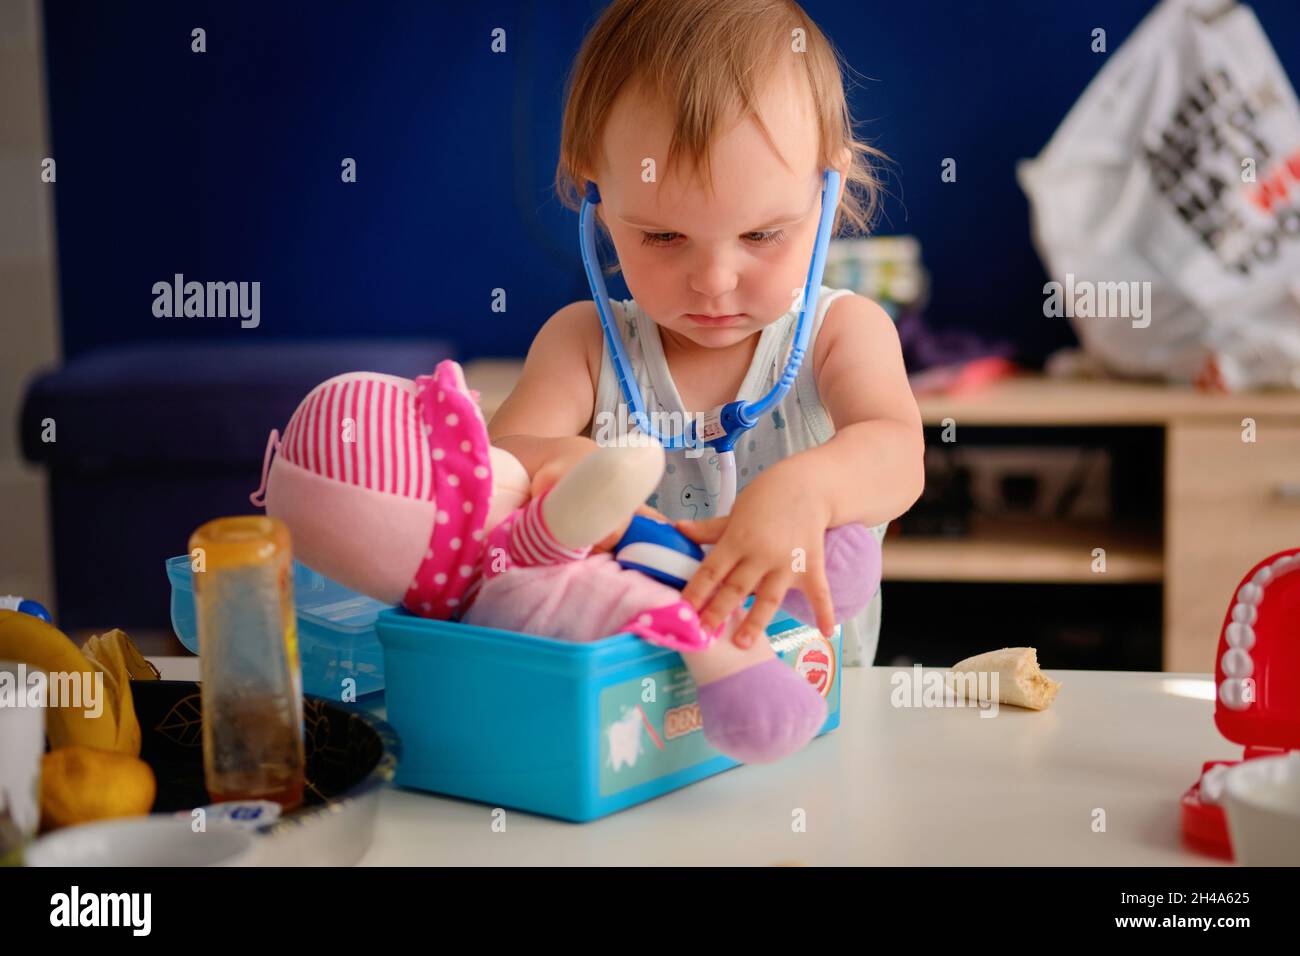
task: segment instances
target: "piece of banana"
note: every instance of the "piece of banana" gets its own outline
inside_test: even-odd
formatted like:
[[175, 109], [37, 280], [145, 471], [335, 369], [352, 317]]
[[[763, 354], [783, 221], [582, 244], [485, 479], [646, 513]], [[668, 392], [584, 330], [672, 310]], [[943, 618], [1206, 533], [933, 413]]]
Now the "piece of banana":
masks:
[[117, 736], [113, 749], [124, 754], [139, 755], [141, 748], [141, 731], [135, 712], [130, 685], [131, 679], [139, 674], [143, 679], [158, 679], [158, 673], [143, 657], [127, 635], [118, 628], [103, 635], [92, 636], [83, 647], [83, 653], [92, 665], [104, 673], [108, 704], [117, 716]]
[[[105, 650], [109, 665], [90, 660], [63, 632], [36, 617], [12, 610], [0, 610], [0, 659], [19, 662], [57, 676], [66, 688], [69, 680], [80, 681], [82, 700], [59, 700], [60, 706], [47, 708], [46, 732], [52, 750], [73, 744], [135, 755], [140, 753], [141, 736], [131, 697], [126, 661], [129, 654]], [[104, 699], [97, 715], [87, 714], [89, 701], [83, 696], [93, 687], [96, 673], [102, 675]]]
[[954, 665], [945, 675], [945, 683], [959, 695], [978, 681], [955, 681], [955, 675], [964, 673], [997, 674], [998, 702], [1040, 711], [1049, 707], [1062, 684], [1045, 676], [1041, 671], [1036, 659], [1036, 648], [1021, 647], [1000, 649], [969, 657]]

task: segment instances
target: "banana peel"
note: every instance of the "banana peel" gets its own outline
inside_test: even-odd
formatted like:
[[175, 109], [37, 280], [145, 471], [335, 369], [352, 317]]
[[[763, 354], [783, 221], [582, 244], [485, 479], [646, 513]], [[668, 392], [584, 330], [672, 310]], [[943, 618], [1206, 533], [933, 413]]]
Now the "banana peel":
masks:
[[118, 628], [101, 635], [92, 636], [81, 649], [86, 657], [107, 667], [112, 662], [121, 662], [130, 680], [158, 680], [161, 676], [156, 667], [145, 658], [127, 634]]
[[130, 685], [132, 679], [159, 679], [159, 673], [141, 654], [125, 632], [115, 629], [105, 634], [92, 636], [81, 650], [89, 662], [103, 673], [107, 696], [106, 709], [111, 708], [117, 716], [117, 734], [113, 750], [138, 757], [142, 745], [141, 731], [135, 711]]
[[157, 679], [158, 674], [139, 653], [127, 635], [117, 630], [93, 637], [84, 652], [58, 628], [30, 615], [0, 608], [0, 658], [22, 663], [50, 674], [69, 675], [86, 687], [101, 674], [104, 700], [99, 713], [93, 716], [86, 713], [85, 701], [69, 701], [70, 706], [48, 707], [46, 730], [51, 749], [76, 745], [138, 756], [141, 748], [141, 733], [130, 690], [130, 679]]

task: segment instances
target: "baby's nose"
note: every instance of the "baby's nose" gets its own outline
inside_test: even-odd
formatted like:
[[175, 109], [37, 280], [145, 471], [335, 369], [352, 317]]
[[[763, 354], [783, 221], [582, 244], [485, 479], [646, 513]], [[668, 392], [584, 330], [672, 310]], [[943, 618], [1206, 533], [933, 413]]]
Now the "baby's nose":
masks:
[[736, 268], [721, 254], [712, 254], [706, 256], [691, 272], [689, 279], [692, 290], [697, 294], [709, 300], [718, 300], [734, 291], [737, 285], [738, 275]]

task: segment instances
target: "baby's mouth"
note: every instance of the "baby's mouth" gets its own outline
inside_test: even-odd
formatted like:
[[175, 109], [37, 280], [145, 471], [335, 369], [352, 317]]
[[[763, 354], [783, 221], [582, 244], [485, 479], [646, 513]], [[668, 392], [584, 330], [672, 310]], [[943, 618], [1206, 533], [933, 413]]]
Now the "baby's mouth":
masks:
[[697, 324], [707, 326], [725, 326], [739, 323], [745, 318], [745, 314], [741, 313], [722, 315], [694, 314], [688, 313], [684, 317]]

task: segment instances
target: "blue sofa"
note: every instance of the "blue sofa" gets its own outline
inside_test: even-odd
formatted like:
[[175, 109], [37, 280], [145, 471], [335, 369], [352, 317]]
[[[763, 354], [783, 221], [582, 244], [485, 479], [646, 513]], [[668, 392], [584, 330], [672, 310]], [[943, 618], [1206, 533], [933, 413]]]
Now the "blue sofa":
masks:
[[189, 534], [204, 521], [223, 515], [256, 512], [248, 497], [258, 486], [267, 437], [272, 428], [283, 430], [299, 401], [319, 382], [345, 371], [370, 370], [411, 377], [431, 372], [441, 359], [454, 357], [451, 345], [439, 340], [292, 341], [260, 339], [254, 343], [219, 340], [125, 346], [86, 353], [33, 380], [26, 393], [19, 425], [24, 456], [48, 468], [57, 610], [56, 622], [63, 628], [169, 628], [169, 590], [163, 560], [186, 551]]

